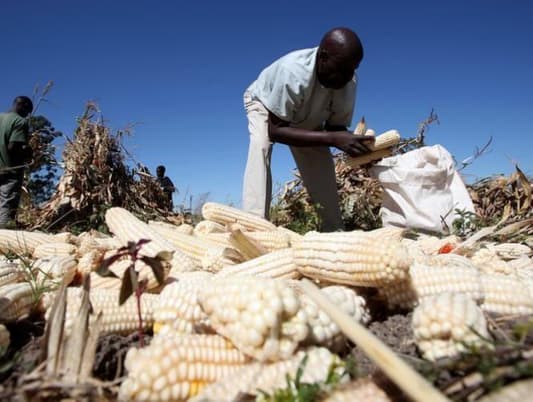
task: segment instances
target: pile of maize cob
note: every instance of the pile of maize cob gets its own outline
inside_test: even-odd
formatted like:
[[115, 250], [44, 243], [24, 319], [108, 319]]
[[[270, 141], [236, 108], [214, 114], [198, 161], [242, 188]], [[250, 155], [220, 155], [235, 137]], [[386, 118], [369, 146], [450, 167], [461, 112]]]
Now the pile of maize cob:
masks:
[[[294, 375], [303, 356], [308, 355], [309, 361], [304, 377], [312, 381], [324, 380], [327, 374], [318, 362], [341, 362], [336, 354], [346, 350], [347, 339], [335, 322], [295, 285], [303, 277], [310, 278], [320, 286], [322, 292], [354, 321], [367, 325], [372, 319], [365, 297], [372, 291], [386, 307], [414, 310], [413, 324], [416, 342], [423, 357], [430, 360], [454, 356], [465, 351], [464, 344], [482, 344], [477, 334], [489, 338], [484, 313], [533, 315], [533, 264], [531, 249], [523, 244], [479, 243], [465, 250], [458, 237], [437, 238], [425, 235], [416, 240], [403, 238], [403, 230], [394, 228], [336, 233], [310, 232], [302, 236], [256, 216], [216, 203], [206, 203], [202, 211], [204, 219], [195, 226], [141, 221], [123, 208], [108, 209], [106, 220], [112, 236], [90, 231], [77, 236], [67, 233], [52, 235], [19, 231], [0, 230], [0, 249], [11, 258], [0, 260], [0, 347], [10, 341], [4, 325], [43, 312], [48, 318], [55, 291], [62, 282], [67, 283], [66, 335], [80, 309], [79, 278], [90, 277], [91, 286], [90, 297], [94, 313], [101, 313], [101, 334], [128, 334], [137, 331], [139, 313], [144, 331], [153, 331], [155, 335], [150, 345], [143, 348], [131, 347], [126, 356], [127, 377], [120, 387], [120, 397], [129, 400], [216, 400], [214, 395], [228, 395], [229, 401], [239, 393], [256, 394], [259, 388], [270, 391], [284, 386], [286, 374]], [[139, 261], [134, 262], [140, 278], [146, 280], [147, 288], [138, 307], [134, 296], [119, 307], [121, 277], [133, 263], [127, 255], [107, 267], [118, 277], [102, 277], [96, 272], [104, 259], [111, 257], [123, 246], [142, 239], [151, 240], [140, 248], [142, 257], [163, 257], [164, 283], [160, 286], [149, 266]], [[365, 395], [375, 392], [377, 400], [386, 400], [386, 395], [371, 382], [364, 386], [360, 384], [338, 392], [329, 400], [340, 400], [342, 394]]]

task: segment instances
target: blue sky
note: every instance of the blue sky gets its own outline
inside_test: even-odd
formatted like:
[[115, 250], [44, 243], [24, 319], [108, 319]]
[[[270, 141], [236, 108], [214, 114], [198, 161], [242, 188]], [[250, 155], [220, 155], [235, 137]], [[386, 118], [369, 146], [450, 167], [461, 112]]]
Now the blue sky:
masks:
[[[359, 83], [354, 123], [364, 114], [369, 125], [379, 132], [396, 127], [404, 137], [414, 135], [418, 124], [434, 107], [442, 124], [431, 128], [426, 142], [443, 144], [460, 160], [470, 155], [475, 147], [494, 137], [492, 151], [467, 170], [468, 178], [512, 171], [514, 160], [528, 173], [533, 174], [533, 2], [493, 0], [433, 1], [271, 1], [267, 2], [173, 1], [45, 1], [29, 0], [25, 2], [6, 2], [2, 4], [3, 61], [0, 65], [1, 106], [6, 109], [15, 95], [31, 93], [35, 83], [55, 82], [50, 101], [40, 109], [61, 131], [71, 134], [87, 100], [96, 100], [112, 128], [121, 128], [136, 122], [134, 135], [126, 144], [135, 156], [153, 170], [162, 162], [181, 193], [174, 198], [178, 204], [186, 193], [196, 195], [210, 191], [212, 200], [239, 204], [242, 179], [248, 145], [247, 123], [242, 104], [242, 93], [264, 67], [289, 51], [317, 45], [323, 33], [335, 26], [349, 26], [358, 33], [365, 47], [365, 58], [358, 71]], [[280, 184], [289, 179], [294, 164], [287, 148], [278, 144], [274, 149], [273, 164], [274, 182]]]

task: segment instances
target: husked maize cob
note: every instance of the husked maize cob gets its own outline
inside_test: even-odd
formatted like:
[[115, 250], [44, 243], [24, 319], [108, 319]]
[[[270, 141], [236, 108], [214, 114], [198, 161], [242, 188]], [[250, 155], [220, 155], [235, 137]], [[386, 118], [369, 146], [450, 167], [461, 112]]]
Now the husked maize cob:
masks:
[[[342, 362], [340, 358], [324, 348], [313, 347], [299, 352], [285, 360], [268, 364], [255, 362], [247, 365], [235, 372], [230, 376], [225, 377], [214, 383], [206, 386], [191, 402], [206, 402], [235, 401], [238, 394], [257, 395], [260, 390], [272, 394], [275, 390], [286, 387], [287, 376], [294, 379], [303, 359], [307, 355], [307, 361], [300, 381], [307, 383], [322, 382], [326, 381], [330, 367], [336, 366], [335, 373], [342, 376]], [[342, 383], [344, 378], [340, 378]]]
[[289, 240], [291, 245], [295, 242], [296, 242], [302, 239], [303, 237], [302, 235], [287, 228], [283, 227], [278, 227], [277, 230], [282, 233], [286, 234], [289, 236]]
[[387, 394], [372, 381], [365, 379], [361, 379], [336, 388], [324, 399], [320, 402], [391, 402]]
[[525, 279], [533, 279], [533, 260], [523, 255], [521, 258], [513, 260], [508, 262], [509, 266], [513, 269], [515, 275], [520, 278]]
[[[291, 247], [290, 246], [290, 235], [287, 233], [280, 230], [274, 231], [248, 232], [243, 232], [244, 235], [262, 247], [268, 252], [270, 252]], [[231, 233], [212, 233], [205, 236], [208, 239], [212, 240], [218, 244], [231, 245]]]
[[2, 324], [0, 324], [0, 358], [4, 355], [8, 348], [10, 344], [10, 333], [6, 327]]
[[498, 256], [505, 260], [513, 260], [519, 258], [523, 256], [530, 256], [532, 253], [532, 249], [526, 245], [518, 243], [502, 243], [498, 244], [490, 244], [486, 247], [493, 250], [498, 254]]
[[115, 237], [102, 237], [99, 235], [95, 235], [94, 232], [86, 232], [86, 234], [80, 236], [79, 241], [78, 252], [81, 256], [88, 252], [97, 250], [103, 252], [116, 249], [122, 247], [123, 245], [119, 239]]
[[16, 230], [0, 229], [0, 253], [6, 253], [13, 252], [19, 255], [31, 255], [34, 251], [36, 247], [42, 244], [54, 242], [54, 236], [38, 232], [20, 231]]
[[[342, 350], [346, 344], [346, 338], [339, 328], [324, 311], [322, 311], [306, 294], [300, 294], [300, 299], [302, 304], [302, 308], [308, 317], [309, 335], [305, 342], [306, 344], [324, 346], [333, 351], [338, 352]], [[365, 299], [357, 295], [355, 291], [345, 286], [329, 286], [321, 288], [321, 291], [337, 306], [356, 321], [366, 325], [370, 320], [370, 314], [366, 304]]]
[[219, 223], [207, 220], [201, 220], [194, 228], [194, 235], [199, 236], [206, 235], [204, 234], [218, 233], [222, 233], [226, 232], [226, 227], [223, 225]]
[[294, 254], [293, 249], [286, 249], [275, 251], [239, 264], [224, 267], [223, 269], [216, 274], [216, 277], [222, 277], [244, 275], [274, 278], [289, 279], [295, 279], [301, 276], [294, 263]]
[[7, 284], [19, 282], [23, 281], [25, 278], [25, 272], [23, 266], [16, 260], [12, 261], [6, 260], [4, 261], [0, 261], [0, 287]]
[[489, 338], [487, 324], [482, 311], [471, 298], [463, 294], [442, 293], [438, 295], [423, 298], [413, 314], [413, 328], [416, 342], [425, 359], [433, 361], [442, 358], [455, 356], [467, 350], [465, 345], [481, 346], [487, 343], [483, 340]]
[[372, 236], [379, 240], [393, 240], [399, 242], [403, 239], [403, 236], [405, 232], [405, 229], [391, 226], [387, 226], [389, 227], [384, 227], [372, 230], [366, 233]]
[[126, 243], [130, 241], [136, 242], [142, 239], [150, 239], [149, 243], [143, 245], [141, 251], [141, 255], [145, 255], [150, 257], [154, 257], [161, 253], [172, 253], [171, 266], [171, 270], [184, 271], [191, 271], [197, 269], [192, 260], [156, 232], [146, 224], [138, 219], [125, 209], [117, 207], [114, 207], [107, 210], [105, 218], [107, 224], [111, 231], [118, 237], [121, 242]]
[[[460, 293], [465, 294], [479, 302], [483, 297], [483, 291], [481, 285], [481, 273], [474, 267], [470, 264], [466, 266], [457, 265], [453, 266], [440, 266], [415, 263], [409, 270], [409, 279], [389, 286], [384, 286], [378, 289], [379, 294], [385, 299], [390, 307], [398, 307], [410, 309], [416, 306], [421, 298], [428, 296], [437, 295], [443, 293]], [[458, 259], [454, 257], [450, 260]], [[436, 255], [433, 259], [437, 259]]]
[[478, 402], [524, 402], [528, 401], [531, 397], [533, 390], [533, 379], [527, 379], [514, 382], [496, 390], [478, 400]]
[[54, 241], [57, 242], [68, 243], [76, 245], [78, 243], [78, 239], [77, 236], [69, 232], [60, 232], [62, 233], [53, 234]]
[[13, 283], [1, 286], [0, 289], [0, 322], [8, 322], [15, 321], [27, 317], [30, 313], [34, 305], [34, 293], [31, 284], [23, 281], [23, 283]]
[[250, 213], [225, 205], [212, 202], [206, 202], [202, 208], [202, 216], [208, 220], [217, 222], [224, 225], [228, 224], [237, 223], [243, 226], [248, 231], [272, 231], [276, 230], [276, 226], [267, 220]]
[[440, 238], [435, 236], [423, 235], [419, 235], [419, 238], [415, 241], [414, 246], [421, 250], [423, 254], [428, 255], [437, 255], [443, 247], [449, 245], [452, 249], [457, 247], [461, 243], [461, 239], [455, 235], [451, 235], [446, 237]]
[[[101, 331], [101, 335], [110, 334], [121, 334], [125, 335], [136, 331], [139, 325], [138, 323], [137, 302], [136, 298], [132, 296], [121, 306], [119, 306], [119, 289], [91, 289], [90, 294], [90, 299], [94, 314], [90, 316], [90, 321], [89, 325], [91, 325], [98, 313], [102, 311]], [[78, 316], [81, 305], [81, 296], [82, 288], [67, 288], [67, 306], [65, 318], [65, 331], [69, 334], [75, 321]], [[150, 329], [153, 324], [153, 308], [159, 296], [145, 293], [141, 297], [141, 311], [144, 331]], [[50, 313], [49, 305], [46, 314], [47, 320]]]
[[154, 307], [154, 324], [153, 329], [155, 333], [166, 330], [178, 333], [194, 333], [208, 326], [208, 321], [207, 316], [202, 310], [199, 304], [197, 296], [199, 289], [204, 286], [211, 279], [212, 274], [203, 271], [182, 273], [178, 276], [176, 281], [165, 286], [157, 302]]
[[302, 275], [326, 281], [357, 286], [378, 287], [406, 279], [411, 260], [405, 248], [398, 242], [385, 240], [381, 241], [368, 234], [358, 232], [334, 233], [322, 233], [310, 232], [305, 235], [302, 240], [296, 243], [293, 247], [295, 251], [295, 263]]
[[346, 163], [353, 168], [357, 168], [358, 166], [392, 155], [391, 148], [398, 144], [400, 140], [400, 135], [398, 131], [394, 130], [390, 130], [374, 137], [376, 142], [368, 144], [368, 148], [373, 152], [359, 157], [350, 157], [346, 158]]
[[37, 273], [37, 282], [43, 285], [49, 286], [58, 285], [64, 280], [67, 285], [73, 281], [77, 271], [77, 263], [73, 256], [69, 255], [63, 256], [52, 256], [38, 259], [34, 264], [33, 268]]
[[533, 295], [530, 291], [527, 282], [520, 278], [501, 274], [483, 274], [481, 277], [481, 286], [483, 293], [483, 299], [480, 305], [481, 309], [484, 311], [502, 314], [533, 314]]
[[307, 318], [304, 311], [300, 307], [300, 302], [294, 290], [289, 287], [284, 281], [265, 278], [256, 278], [247, 276], [213, 279], [198, 292], [198, 299], [202, 308], [207, 315], [212, 327], [220, 334], [231, 340], [236, 347], [244, 353], [261, 361], [273, 361], [288, 358], [294, 351], [300, 342], [308, 336]]
[[149, 221], [148, 224], [151, 227], [157, 227], [169, 229], [183, 234], [192, 235], [194, 231], [194, 227], [191, 225], [183, 223], [184, 224], [176, 225], [169, 223], [157, 221]]
[[367, 125], [364, 116], [363, 116], [359, 122], [357, 124], [354, 130], [354, 134], [357, 135], [365, 135], [365, 134], [367, 130]]
[[35, 248], [33, 254], [32, 254], [34, 258], [43, 258], [53, 256], [62, 256], [75, 255], [77, 251], [77, 247], [75, 245], [67, 243], [45, 243], [40, 245]]
[[[157, 233], [173, 244], [178, 249], [190, 258], [197, 265], [207, 270], [217, 272], [222, 266], [229, 265], [233, 265], [238, 261], [242, 260], [241, 256], [234, 250], [227, 248], [221, 247], [216, 243], [203, 238], [199, 238], [194, 236], [182, 233], [164, 226], [155, 225], [153, 228]], [[205, 259], [206, 255], [210, 255], [211, 259]], [[205, 261], [209, 261], [208, 265]]]
[[158, 336], [154, 338], [149, 346], [141, 349], [130, 348], [127, 353], [125, 361], [125, 366], [128, 372], [128, 376], [120, 387], [118, 399], [126, 401], [185, 401], [199, 393], [204, 386], [224, 378], [229, 378], [241, 368], [249, 364], [249, 359], [238, 350], [233, 347], [227, 340], [217, 335], [186, 335], [182, 336]]
[[487, 248], [481, 248], [472, 255], [471, 260], [482, 272], [490, 274], [493, 273], [499, 273], [509, 275], [514, 274], [515, 270], [505, 261], [501, 259], [497, 252], [493, 249]]
[[96, 250], [91, 250], [87, 252], [80, 257], [78, 261], [77, 271], [83, 275], [89, 275], [93, 271], [98, 269], [104, 257], [105, 252], [102, 250], [98, 250], [94, 249]]

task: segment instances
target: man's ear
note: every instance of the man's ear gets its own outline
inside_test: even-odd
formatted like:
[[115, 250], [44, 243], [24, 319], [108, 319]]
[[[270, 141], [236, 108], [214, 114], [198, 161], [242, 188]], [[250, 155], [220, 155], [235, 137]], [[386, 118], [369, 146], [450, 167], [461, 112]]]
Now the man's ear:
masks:
[[328, 52], [324, 49], [319, 49], [318, 56], [319, 60], [323, 62], [327, 61], [329, 57]]

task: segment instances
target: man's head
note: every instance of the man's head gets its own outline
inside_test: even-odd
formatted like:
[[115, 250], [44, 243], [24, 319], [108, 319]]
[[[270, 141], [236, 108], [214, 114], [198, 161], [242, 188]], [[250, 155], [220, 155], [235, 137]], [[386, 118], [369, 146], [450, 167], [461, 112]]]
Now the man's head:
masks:
[[16, 113], [22, 117], [27, 117], [33, 110], [33, 104], [30, 98], [26, 96], [19, 96], [15, 98], [13, 102], [12, 111]]
[[325, 34], [320, 43], [318, 51], [316, 64], [317, 68], [317, 76], [320, 83], [327, 88], [338, 89], [342, 88], [351, 80], [363, 57], [363, 47], [357, 35], [351, 30], [347, 28], [334, 28]]
[[163, 165], [159, 165], [156, 169], [156, 173], [157, 177], [161, 178], [164, 177], [166, 169], [165, 168]]

